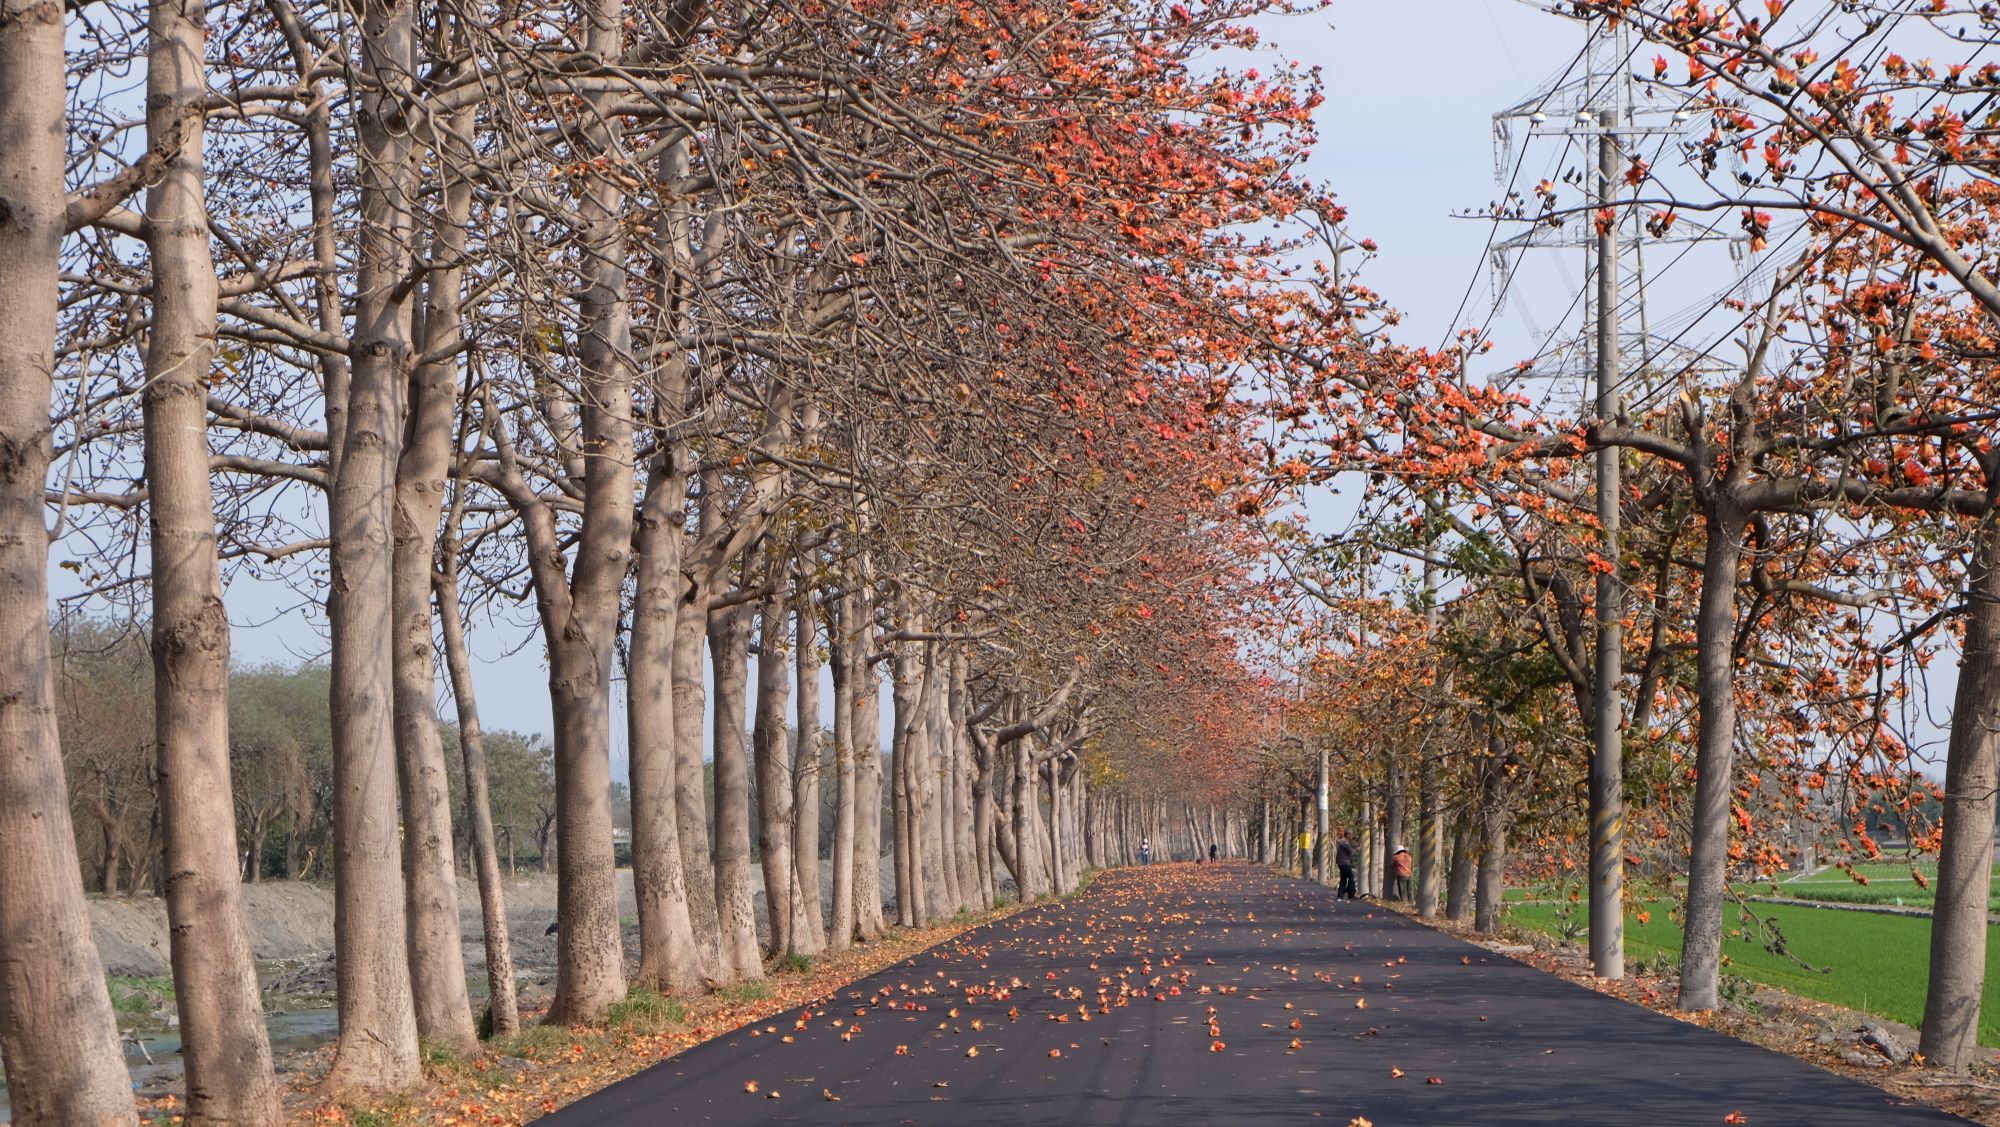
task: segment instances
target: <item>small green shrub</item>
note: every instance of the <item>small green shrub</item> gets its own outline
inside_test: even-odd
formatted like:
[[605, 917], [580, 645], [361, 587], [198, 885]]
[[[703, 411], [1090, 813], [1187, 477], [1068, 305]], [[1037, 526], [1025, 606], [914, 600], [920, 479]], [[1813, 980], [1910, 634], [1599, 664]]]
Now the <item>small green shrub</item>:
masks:
[[663, 996], [651, 988], [642, 986], [633, 988], [624, 999], [612, 1005], [607, 1014], [607, 1024], [613, 1028], [640, 1033], [656, 1033], [679, 1026], [685, 1021], [687, 1014], [685, 1006], [680, 1000]]
[[1639, 956], [1633, 961], [1629, 968], [1631, 974], [1642, 977], [1663, 977], [1678, 971], [1678, 962], [1664, 952]]
[[723, 996], [734, 1003], [743, 1004], [768, 999], [770, 995], [770, 986], [764, 981], [749, 981], [726, 986], [721, 992]]
[[1746, 978], [1731, 974], [1721, 974], [1718, 980], [1718, 992], [1722, 1001], [1726, 1006], [1751, 1014], [1761, 1013], [1761, 1007], [1755, 999], [1757, 984]]
[[777, 959], [773, 965], [774, 972], [781, 974], [802, 974], [810, 971], [813, 965], [813, 957], [807, 954], [797, 953], [789, 953]]

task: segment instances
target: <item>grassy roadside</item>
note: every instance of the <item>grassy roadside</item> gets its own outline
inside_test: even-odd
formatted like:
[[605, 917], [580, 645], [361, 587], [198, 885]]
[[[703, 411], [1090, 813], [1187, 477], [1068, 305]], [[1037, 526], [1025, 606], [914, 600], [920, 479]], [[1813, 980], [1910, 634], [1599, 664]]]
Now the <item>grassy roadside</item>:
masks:
[[[1732, 906], [1726, 907], [1723, 950], [1726, 976], [1776, 987], [1786, 992], [1916, 1025], [1921, 1022], [1928, 969], [1930, 920], [1922, 918], [1773, 904], [1755, 904], [1756, 913], [1776, 929], [1767, 933]], [[1680, 958], [1682, 936], [1665, 900], [1633, 903], [1626, 919], [1627, 959], [1671, 970]], [[1561, 905], [1546, 903], [1510, 904], [1507, 921], [1518, 927], [1587, 942], [1587, 928], [1577, 930]], [[1989, 979], [1982, 1011], [1980, 1042], [2000, 1047], [2000, 975]], [[2000, 965], [2000, 934], [1988, 929], [1989, 965]], [[1772, 952], [1770, 946], [1778, 937], [1796, 959]]]
[[[436, 1053], [427, 1058], [424, 1087], [392, 1104], [368, 1107], [342, 1106], [319, 1098], [310, 1086], [324, 1073], [330, 1050], [322, 1050], [291, 1091], [287, 1105], [294, 1125], [352, 1124], [361, 1127], [508, 1127], [537, 1118], [705, 1041], [804, 1006], [971, 929], [1016, 914], [1023, 906], [1010, 904], [982, 913], [965, 913], [923, 929], [892, 929], [875, 942], [810, 958], [792, 957], [771, 967], [765, 981], [739, 984], [699, 998], [667, 998], [648, 991], [635, 991], [613, 1009], [602, 1028], [575, 1029], [529, 1024], [518, 1036], [490, 1042], [478, 1060], [458, 1060]], [[1089, 872], [1071, 897], [1086, 890], [1094, 873]]]
[[[1874, 990], [1869, 991], [1873, 1011], [1822, 1000], [1776, 973], [1761, 977], [1750, 972], [1761, 969], [1741, 949], [1745, 939], [1733, 935], [1726, 945], [1735, 961], [1725, 969], [1722, 1008], [1691, 1013], [1674, 1008], [1680, 932], [1668, 917], [1670, 904], [1661, 901], [1651, 906], [1652, 922], [1642, 925], [1628, 914], [1626, 978], [1618, 980], [1599, 979], [1591, 973], [1586, 940], [1558, 938], [1557, 903], [1511, 905], [1501, 941], [1474, 933], [1466, 924], [1439, 919], [1422, 923], [1486, 947], [1495, 948], [1535, 968], [1578, 985], [1735, 1038], [1879, 1088], [1898, 1099], [1939, 1108], [1988, 1127], [2000, 1127], [2000, 1091], [1994, 1066], [1975, 1065], [1972, 1076], [1945, 1076], [1914, 1062], [1892, 1066], [1871, 1051], [1858, 1052], [1854, 1030], [1866, 1020], [1887, 1018]], [[1928, 920], [1806, 907], [1806, 923], [1819, 916], [1922, 924], [1927, 940]], [[1806, 983], [1826, 995], [1825, 982], [1840, 975], [1839, 968]], [[1848, 984], [1861, 981], [1861, 960], [1849, 960]], [[1924, 956], [1916, 961], [1917, 1003], [1920, 1011]], [[1874, 952], [1893, 958], [1900, 941]], [[1914, 1046], [1915, 1029], [1901, 1029], [1899, 1034]], [[1732, 906], [1726, 926], [1739, 931]], [[1415, 920], [1415, 913], [1400, 905], [1390, 906]], [[1810, 929], [1794, 919], [1792, 926], [1801, 932]], [[1870, 933], [1861, 942], [1881, 938], [1881, 933]], [[1988, 1041], [1992, 1030], [1982, 1028], [1982, 1041]]]

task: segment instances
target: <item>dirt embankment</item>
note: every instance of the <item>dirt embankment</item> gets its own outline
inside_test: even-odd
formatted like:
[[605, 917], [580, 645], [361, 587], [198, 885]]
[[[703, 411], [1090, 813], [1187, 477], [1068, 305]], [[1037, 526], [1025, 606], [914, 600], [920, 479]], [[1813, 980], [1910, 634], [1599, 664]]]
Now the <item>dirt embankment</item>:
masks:
[[[270, 881], [243, 886], [252, 951], [262, 971], [267, 991], [304, 998], [332, 995], [334, 988], [332, 886], [305, 882]], [[151, 896], [94, 897], [89, 904], [100, 955], [108, 974], [150, 977], [170, 974], [168, 929], [163, 901]], [[554, 874], [530, 873], [504, 879], [512, 956], [527, 999], [551, 979], [556, 959], [556, 937], [548, 931], [556, 916], [556, 880]], [[474, 997], [484, 996], [484, 934], [476, 881], [463, 875], [458, 882], [465, 963]], [[628, 958], [637, 960], [637, 914], [630, 869], [617, 871], [621, 921]], [[892, 856], [882, 857], [885, 912], [894, 914]], [[831, 900], [832, 863], [821, 861], [822, 897]], [[1014, 899], [1014, 883], [1002, 876], [1000, 894]], [[760, 910], [763, 896], [760, 870], [752, 875]]]
[[[334, 911], [330, 888], [301, 882], [276, 881], [242, 886], [253, 956], [261, 962], [297, 959], [332, 947]], [[168, 929], [164, 901], [152, 896], [95, 897], [89, 902], [94, 934], [106, 972], [114, 975], [153, 976], [170, 974]]]
[[[307, 968], [329, 957], [333, 947], [334, 907], [331, 886], [305, 882], [273, 881], [243, 886], [248, 929], [254, 958], [268, 967]], [[152, 977], [170, 973], [168, 930], [164, 902], [152, 896], [93, 897], [90, 904], [94, 933], [107, 974]], [[525, 969], [553, 963], [554, 937], [543, 934], [555, 917], [555, 881], [552, 874], [523, 874], [506, 881], [508, 915], [517, 963]], [[461, 919], [469, 965], [483, 967], [483, 933], [476, 884], [466, 879], [460, 883]], [[621, 914], [629, 920], [634, 914], [630, 871], [620, 870]]]

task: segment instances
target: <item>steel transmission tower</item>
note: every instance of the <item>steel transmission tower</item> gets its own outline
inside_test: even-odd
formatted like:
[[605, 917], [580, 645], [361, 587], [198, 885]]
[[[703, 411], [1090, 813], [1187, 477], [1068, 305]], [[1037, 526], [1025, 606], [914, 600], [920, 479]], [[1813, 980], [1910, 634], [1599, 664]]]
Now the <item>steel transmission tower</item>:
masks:
[[[1590, 182], [1604, 175], [1605, 140], [1620, 159], [1611, 177], [1612, 195], [1622, 184], [1625, 169], [1651, 137], [1670, 146], [1690, 129], [1690, 113], [1678, 106], [1658, 106], [1633, 75], [1634, 45], [1629, 27], [1608, 28], [1594, 23], [1580, 64], [1492, 116], [1496, 182], [1512, 201], [1520, 198], [1512, 186], [1534, 140], [1555, 137], [1576, 148], [1583, 159], [1558, 175], [1565, 183], [1591, 188], [1595, 207], [1617, 206]], [[1589, 216], [1553, 224], [1525, 209], [1513, 218], [1528, 229], [1493, 243], [1488, 262], [1493, 316], [1497, 318], [1510, 304], [1542, 349], [1532, 373], [1574, 387], [1597, 372], [1601, 314], [1599, 236]], [[1718, 366], [1700, 353], [1656, 332], [1648, 309], [1647, 249], [1696, 242], [1726, 242], [1739, 282], [1748, 265], [1747, 241], [1690, 225], [1650, 234], [1638, 208], [1616, 209], [1614, 268], [1621, 284], [1610, 288], [1616, 299], [1608, 314], [1614, 319], [1626, 390], [1645, 397], [1655, 374], [1663, 371], [1710, 370]], [[1562, 250], [1582, 254], [1581, 325], [1572, 335], [1560, 324], [1546, 330], [1537, 324], [1530, 303], [1511, 285], [1528, 251], [1556, 251], [1555, 266], [1567, 284], [1570, 277]]]

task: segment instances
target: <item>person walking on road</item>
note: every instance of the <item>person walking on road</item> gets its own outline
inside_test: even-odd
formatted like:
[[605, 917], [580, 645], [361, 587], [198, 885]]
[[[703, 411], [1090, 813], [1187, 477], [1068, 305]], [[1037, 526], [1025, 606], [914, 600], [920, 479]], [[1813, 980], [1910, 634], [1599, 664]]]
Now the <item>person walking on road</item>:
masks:
[[1142, 837], [1142, 841], [1139, 851], [1139, 860], [1142, 865], [1150, 865], [1152, 858], [1152, 851], [1150, 845], [1149, 839]]
[[1408, 900], [1410, 895], [1410, 881], [1412, 870], [1412, 858], [1407, 848], [1399, 847], [1395, 852], [1391, 861], [1391, 876], [1390, 899], [1399, 901]]
[[1336, 894], [1336, 900], [1352, 900], [1357, 898], [1357, 893], [1354, 868], [1354, 850], [1347, 831], [1343, 829], [1338, 835], [1335, 854], [1335, 862], [1338, 870], [1339, 878]]
[[1216, 843], [1211, 843], [1208, 848], [1208, 861], [1212, 863], [1218, 861], [1218, 847]]

